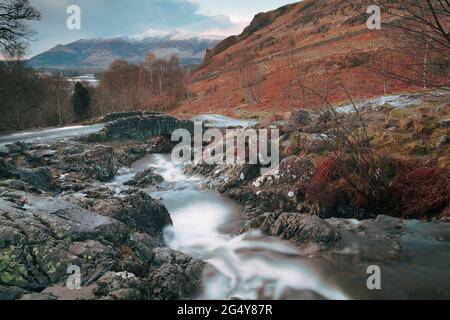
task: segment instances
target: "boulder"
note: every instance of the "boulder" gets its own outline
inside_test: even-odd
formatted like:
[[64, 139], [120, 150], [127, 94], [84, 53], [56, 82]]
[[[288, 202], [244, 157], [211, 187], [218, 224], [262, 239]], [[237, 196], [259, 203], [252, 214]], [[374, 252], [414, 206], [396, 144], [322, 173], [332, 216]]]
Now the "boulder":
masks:
[[49, 167], [42, 167], [35, 169], [18, 169], [16, 173], [17, 178], [30, 185], [42, 191], [47, 192], [53, 191], [55, 188], [55, 183], [53, 178], [52, 173]]
[[57, 154], [57, 151], [52, 149], [36, 149], [38, 150], [33, 150], [27, 153], [27, 158], [30, 163], [40, 165], [48, 165], [50, 160]]
[[126, 194], [120, 195], [120, 196], [98, 201], [92, 208], [93, 211], [103, 215], [108, 216], [123, 222], [129, 227], [149, 234], [152, 236], [161, 240], [163, 239], [163, 231], [165, 227], [172, 225], [172, 221], [166, 207], [160, 202], [154, 199], [146, 193], [135, 190], [131, 190]]
[[271, 236], [277, 236], [283, 239], [290, 241], [299, 246], [304, 245], [315, 245], [320, 246], [323, 248], [331, 248], [339, 239], [339, 234], [335, 227], [326, 221], [316, 216], [304, 215], [296, 213], [284, 213], [280, 214], [272, 213], [268, 213], [253, 219], [243, 230], [248, 231], [256, 228]]
[[132, 179], [124, 183], [128, 186], [133, 186], [139, 188], [145, 188], [158, 185], [165, 180], [164, 179], [164, 178], [160, 175], [154, 172], [154, 171], [155, 170], [150, 168], [142, 172], [137, 173]]

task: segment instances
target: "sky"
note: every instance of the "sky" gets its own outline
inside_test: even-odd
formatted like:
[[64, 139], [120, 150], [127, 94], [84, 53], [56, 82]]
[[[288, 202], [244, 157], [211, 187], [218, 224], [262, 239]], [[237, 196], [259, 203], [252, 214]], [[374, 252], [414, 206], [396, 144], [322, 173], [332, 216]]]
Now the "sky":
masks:
[[[150, 29], [160, 30], [165, 32], [178, 31], [200, 35], [210, 35], [227, 36], [240, 33], [251, 21], [255, 14], [271, 10], [292, 2], [296, 0], [124, 0], [31, 0], [32, 5], [41, 12], [42, 20], [31, 23], [38, 34], [32, 38], [27, 53], [28, 57], [41, 53], [59, 44], [66, 44], [80, 39], [93, 38], [102, 38], [116, 36], [135, 36], [141, 34]], [[81, 30], [71, 30], [67, 28], [66, 22], [69, 17], [66, 9], [73, 4], [81, 8]]]

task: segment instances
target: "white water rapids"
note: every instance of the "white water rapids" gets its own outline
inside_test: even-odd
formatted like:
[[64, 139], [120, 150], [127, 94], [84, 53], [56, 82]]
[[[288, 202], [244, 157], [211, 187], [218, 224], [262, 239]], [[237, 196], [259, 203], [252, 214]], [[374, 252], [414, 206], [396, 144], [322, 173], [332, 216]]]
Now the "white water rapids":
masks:
[[183, 172], [182, 167], [174, 164], [168, 155], [151, 155], [135, 163], [132, 170], [140, 171], [151, 167], [165, 178], [163, 189], [168, 191], [151, 192], [152, 197], [161, 199], [170, 212], [174, 226], [165, 230], [165, 238], [168, 245], [175, 249], [207, 262], [214, 267], [207, 270], [204, 277], [204, 291], [200, 299], [228, 299], [232, 298], [249, 299], [267, 298], [272, 299], [286, 298], [286, 294], [292, 290], [300, 292], [312, 292], [328, 299], [348, 299], [345, 294], [331, 285], [327, 284], [308, 264], [296, 247], [285, 241], [265, 236], [258, 232], [254, 232], [238, 235], [244, 223], [243, 208], [214, 192], [201, 190], [198, 185], [202, 182], [200, 178], [186, 176]]

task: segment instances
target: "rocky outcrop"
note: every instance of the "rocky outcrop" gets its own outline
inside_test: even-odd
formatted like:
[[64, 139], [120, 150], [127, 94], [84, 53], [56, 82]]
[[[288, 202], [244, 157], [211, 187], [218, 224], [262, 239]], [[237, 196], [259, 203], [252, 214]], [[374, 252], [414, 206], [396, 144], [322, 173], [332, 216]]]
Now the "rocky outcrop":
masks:
[[[417, 221], [408, 221], [392, 217], [380, 216], [374, 220], [366, 220], [362, 221], [339, 219], [324, 219], [314, 216], [295, 213], [266, 213], [250, 221], [242, 231], [246, 232], [257, 228], [269, 236], [276, 236], [291, 242], [310, 253], [320, 253], [334, 256], [347, 256], [356, 261], [374, 261], [399, 260], [409, 244], [415, 247], [420, 243], [425, 246], [429, 246], [436, 250], [441, 245], [445, 247], [449, 246], [448, 240], [450, 235], [447, 223], [443, 222], [430, 223]], [[403, 256], [403, 258], [409, 259], [413, 256]], [[427, 244], [427, 237], [431, 242]], [[414, 259], [420, 259], [417, 255]]]
[[[163, 247], [162, 236], [162, 229], [171, 222], [166, 209], [147, 195], [142, 193], [131, 195], [122, 199], [112, 218], [95, 213], [63, 200], [43, 197], [21, 192], [3, 191], [0, 198], [0, 299], [16, 299], [20, 298], [29, 300], [70, 299], [164, 299], [193, 297], [200, 289], [199, 285], [203, 268], [203, 263]], [[71, 291], [66, 286], [69, 266], [77, 266], [81, 272], [82, 290]], [[181, 282], [176, 284], [171, 282], [175, 278]], [[161, 292], [156, 289], [163, 285]]]
[[107, 123], [103, 132], [107, 139], [139, 139], [141, 140], [158, 136], [170, 136], [176, 129], [185, 129], [193, 133], [194, 123], [191, 121], [180, 120], [171, 116], [160, 114], [146, 114], [145, 114], [118, 119], [117, 120]]
[[[110, 300], [191, 298], [200, 291], [203, 263], [165, 247], [163, 230], [172, 223], [169, 213], [163, 204], [138, 189], [145, 186], [156, 185], [163, 181], [162, 177], [149, 170], [135, 176], [135, 187], [119, 192], [101, 183], [115, 176], [119, 164], [130, 163], [150, 152], [153, 147], [166, 146], [164, 138], [147, 143], [116, 143], [109, 146], [71, 141], [59, 142], [50, 146], [17, 143], [2, 148], [0, 187], [0, 299], [43, 300], [68, 299], [102, 299]], [[81, 272], [81, 290], [70, 290], [66, 284], [70, 274], [67, 269], [75, 265]], [[180, 284], [173, 284], [170, 279], [177, 279]], [[165, 287], [158, 291], [160, 285]]]

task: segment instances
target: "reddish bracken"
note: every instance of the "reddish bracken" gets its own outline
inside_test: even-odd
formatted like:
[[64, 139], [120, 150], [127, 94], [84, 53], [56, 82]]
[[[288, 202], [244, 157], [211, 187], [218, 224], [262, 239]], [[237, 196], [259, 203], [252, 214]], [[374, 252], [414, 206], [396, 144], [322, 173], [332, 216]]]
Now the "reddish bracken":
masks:
[[331, 188], [332, 184], [338, 179], [336, 167], [337, 161], [334, 156], [327, 156], [320, 161], [316, 167], [316, 173], [307, 189], [307, 194], [310, 200], [315, 202], [331, 204], [330, 202], [336, 202], [336, 193], [332, 192]]
[[449, 204], [450, 196], [450, 173], [446, 170], [435, 168], [431, 168], [422, 167], [410, 171], [404, 174], [398, 174], [390, 188], [390, 191], [396, 201], [397, 206], [396, 211], [399, 216], [405, 218], [429, 218], [435, 216]]

